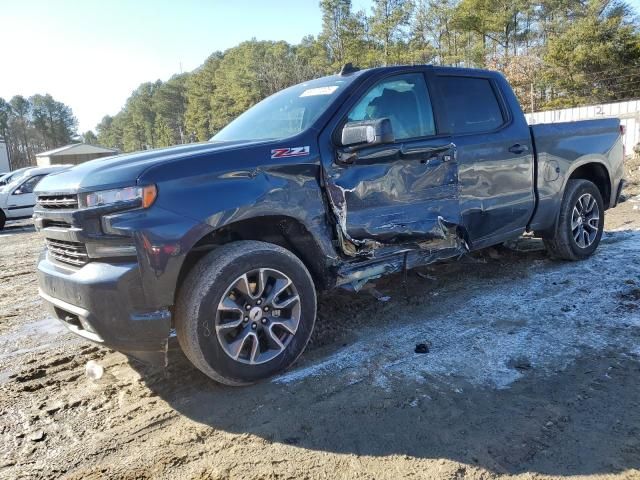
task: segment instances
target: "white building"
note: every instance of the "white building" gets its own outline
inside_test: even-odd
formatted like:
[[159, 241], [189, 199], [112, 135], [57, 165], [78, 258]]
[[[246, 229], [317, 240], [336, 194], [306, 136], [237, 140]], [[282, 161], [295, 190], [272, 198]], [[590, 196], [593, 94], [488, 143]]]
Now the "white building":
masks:
[[36, 160], [39, 167], [54, 165], [69, 164], [76, 165], [93, 159], [115, 155], [119, 152], [117, 150], [99, 146], [81, 143], [64, 146], [53, 150], [40, 153], [36, 155]]
[[526, 114], [526, 118], [530, 125], [542, 123], [554, 123], [603, 118], [619, 118], [625, 130], [623, 140], [627, 154], [632, 154], [635, 146], [640, 143], [640, 100], [629, 101], [571, 108], [538, 112]]
[[5, 142], [0, 141], [0, 174], [10, 172], [10, 167], [8, 154], [8, 150]]

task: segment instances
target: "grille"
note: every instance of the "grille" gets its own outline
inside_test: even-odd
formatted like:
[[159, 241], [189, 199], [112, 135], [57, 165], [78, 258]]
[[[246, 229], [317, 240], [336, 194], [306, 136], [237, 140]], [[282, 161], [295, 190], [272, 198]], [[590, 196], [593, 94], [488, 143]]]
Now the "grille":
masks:
[[43, 223], [43, 227], [46, 228], [50, 227], [57, 228], [69, 229], [73, 226], [67, 222], [61, 221], [48, 220], [44, 220]]
[[42, 208], [49, 209], [78, 209], [78, 200], [77, 195], [72, 195], [68, 194], [66, 195], [42, 195], [38, 197], [38, 203]]
[[82, 243], [48, 239], [45, 239], [49, 254], [56, 260], [60, 262], [76, 266], [82, 266], [88, 263], [88, 257], [85, 245]]

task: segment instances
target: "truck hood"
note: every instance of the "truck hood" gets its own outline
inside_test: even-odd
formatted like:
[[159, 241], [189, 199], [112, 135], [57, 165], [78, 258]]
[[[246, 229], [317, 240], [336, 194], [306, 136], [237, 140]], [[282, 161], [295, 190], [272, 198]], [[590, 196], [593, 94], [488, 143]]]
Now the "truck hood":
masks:
[[236, 142], [204, 143], [184, 145], [162, 149], [151, 150], [102, 158], [83, 163], [63, 172], [45, 177], [37, 186], [36, 193], [47, 192], [72, 193], [132, 185], [140, 176], [143, 172], [152, 167], [175, 160], [233, 150], [247, 146], [265, 143], [261, 142]]

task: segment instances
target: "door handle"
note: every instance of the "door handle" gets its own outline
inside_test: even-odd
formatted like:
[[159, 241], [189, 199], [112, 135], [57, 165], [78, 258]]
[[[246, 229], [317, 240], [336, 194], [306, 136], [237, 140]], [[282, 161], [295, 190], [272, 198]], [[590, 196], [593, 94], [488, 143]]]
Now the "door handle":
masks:
[[524, 153], [528, 151], [528, 147], [526, 145], [516, 144], [515, 144], [508, 149], [509, 152], [516, 154], [520, 154]]
[[453, 143], [447, 143], [447, 144], [435, 146], [410, 146], [402, 145], [400, 152], [401, 155], [406, 156], [420, 154], [430, 154], [433, 156], [452, 150], [453, 155], [449, 155], [445, 161], [456, 158], [456, 145]]

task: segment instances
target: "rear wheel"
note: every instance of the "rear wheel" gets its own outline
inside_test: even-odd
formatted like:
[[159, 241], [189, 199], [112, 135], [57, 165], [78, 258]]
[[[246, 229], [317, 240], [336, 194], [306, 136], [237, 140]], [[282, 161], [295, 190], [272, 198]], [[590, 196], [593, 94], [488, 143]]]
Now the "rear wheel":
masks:
[[307, 345], [314, 326], [316, 313], [316, 295], [313, 280], [303, 263], [289, 251], [276, 245], [253, 241], [242, 241], [219, 247], [200, 260], [190, 272], [181, 288], [176, 307], [176, 329], [179, 342], [185, 354], [196, 367], [214, 380], [230, 385], [244, 385], [266, 378], [290, 366], [299, 356]]
[[554, 234], [544, 239], [545, 244], [552, 257], [567, 260], [579, 260], [590, 256], [598, 246], [602, 235], [604, 223], [604, 207], [601, 194], [596, 185], [587, 180], [576, 179], [568, 181], [564, 196], [562, 201], [560, 214]]
[[0, 211], [0, 231], [3, 230], [4, 227], [6, 222], [6, 217], [3, 211], [1, 209]]

